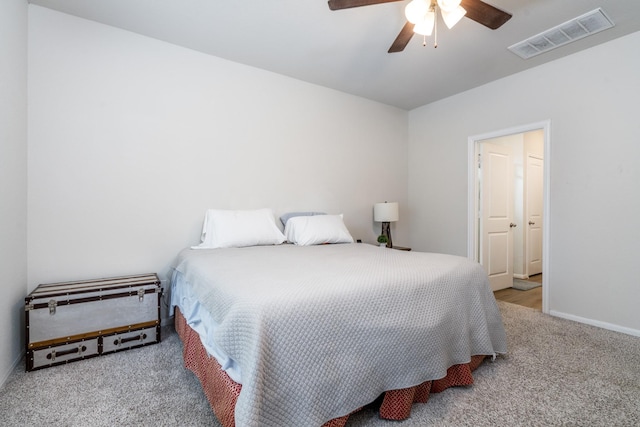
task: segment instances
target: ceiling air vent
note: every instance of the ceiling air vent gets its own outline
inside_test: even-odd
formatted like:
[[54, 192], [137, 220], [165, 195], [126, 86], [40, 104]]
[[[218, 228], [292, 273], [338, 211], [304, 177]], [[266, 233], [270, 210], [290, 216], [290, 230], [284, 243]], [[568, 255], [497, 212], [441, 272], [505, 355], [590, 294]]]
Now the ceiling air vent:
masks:
[[599, 32], [614, 26], [613, 22], [607, 17], [602, 9], [599, 8], [559, 25], [511, 46], [507, 49], [524, 59], [527, 59], [569, 43]]

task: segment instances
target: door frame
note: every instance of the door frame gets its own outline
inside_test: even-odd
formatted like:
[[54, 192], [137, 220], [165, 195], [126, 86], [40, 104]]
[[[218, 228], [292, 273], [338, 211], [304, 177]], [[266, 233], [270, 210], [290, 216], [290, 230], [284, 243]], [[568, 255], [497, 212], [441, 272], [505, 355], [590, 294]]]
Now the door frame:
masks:
[[550, 147], [551, 131], [551, 121], [550, 119], [540, 122], [532, 123], [472, 136], [468, 137], [468, 220], [467, 257], [479, 263], [477, 250], [479, 229], [478, 224], [479, 201], [478, 196], [479, 187], [478, 178], [478, 162], [479, 144], [485, 140], [538, 130], [543, 130], [544, 135], [543, 180], [543, 213], [545, 220], [543, 235], [542, 256], [543, 266], [542, 312], [548, 314], [549, 310], [548, 301], [550, 278], [552, 273], [549, 262], [551, 245], [550, 238], [550, 175], [551, 153]]

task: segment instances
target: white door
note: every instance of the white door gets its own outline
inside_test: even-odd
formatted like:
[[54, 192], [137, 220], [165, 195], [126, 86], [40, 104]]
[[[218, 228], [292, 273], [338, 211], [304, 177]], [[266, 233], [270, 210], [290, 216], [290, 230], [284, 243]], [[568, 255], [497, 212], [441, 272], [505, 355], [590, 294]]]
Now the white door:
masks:
[[512, 169], [513, 167], [511, 146], [504, 146], [483, 142], [481, 145], [480, 162], [481, 183], [480, 190], [480, 260], [489, 277], [490, 284], [493, 291], [513, 286], [513, 234], [511, 230], [515, 225], [513, 221], [513, 198], [514, 190]]
[[526, 227], [526, 275], [531, 276], [537, 274], [542, 273], [543, 269], [542, 260], [542, 241], [544, 221], [543, 212], [543, 158], [529, 154], [526, 161], [525, 201], [526, 205], [525, 219], [528, 223], [523, 225]]

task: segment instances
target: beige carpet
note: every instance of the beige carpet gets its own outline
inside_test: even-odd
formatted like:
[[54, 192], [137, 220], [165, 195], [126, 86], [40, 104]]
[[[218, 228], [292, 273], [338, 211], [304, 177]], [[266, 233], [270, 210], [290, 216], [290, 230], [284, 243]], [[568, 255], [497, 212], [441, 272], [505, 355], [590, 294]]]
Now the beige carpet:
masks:
[[[351, 417], [348, 427], [446, 426], [640, 426], [640, 338], [617, 333], [548, 316], [534, 310], [499, 301], [508, 337], [509, 353], [492, 363], [485, 362], [474, 374], [475, 384], [471, 387], [451, 389], [432, 395], [428, 403], [414, 405], [411, 418], [402, 422], [381, 421], [375, 412], [368, 408]], [[218, 426], [196, 378], [182, 365], [180, 340], [172, 329], [165, 327], [163, 342], [157, 345], [28, 373], [21, 367], [12, 373], [0, 393], [0, 426]]]

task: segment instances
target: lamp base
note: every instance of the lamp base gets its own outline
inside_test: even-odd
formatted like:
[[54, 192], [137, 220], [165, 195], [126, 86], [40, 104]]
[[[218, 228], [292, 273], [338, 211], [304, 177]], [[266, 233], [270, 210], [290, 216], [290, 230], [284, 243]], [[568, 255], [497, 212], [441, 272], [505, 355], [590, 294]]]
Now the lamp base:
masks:
[[386, 236], [388, 240], [386, 246], [388, 248], [392, 248], [392, 242], [390, 226], [390, 222], [382, 222], [382, 224], [381, 235], [385, 235]]

